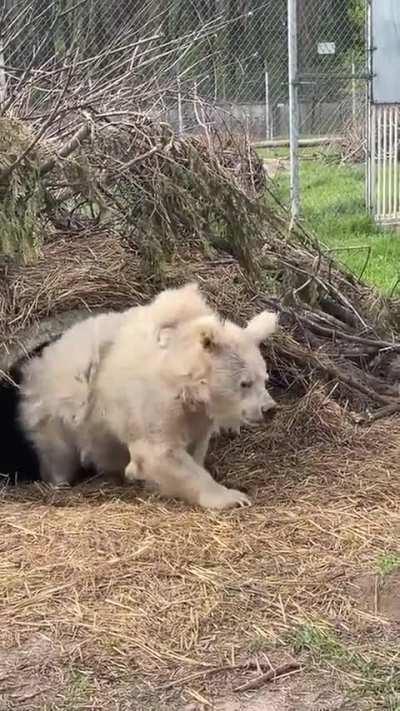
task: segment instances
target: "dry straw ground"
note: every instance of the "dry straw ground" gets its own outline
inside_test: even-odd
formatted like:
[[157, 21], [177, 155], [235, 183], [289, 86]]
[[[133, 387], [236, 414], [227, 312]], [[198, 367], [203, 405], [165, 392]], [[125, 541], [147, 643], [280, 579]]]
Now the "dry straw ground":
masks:
[[[254, 508], [222, 514], [193, 510], [182, 504], [143, 496], [140, 491], [105, 482], [91, 481], [67, 493], [52, 493], [37, 484], [3, 491], [0, 528], [1, 642], [0, 709], [144, 709], [231, 708], [244, 699], [257, 699], [260, 692], [232, 692], [273, 665], [295, 660], [304, 668], [276, 685], [286, 690], [278, 709], [354, 708], [394, 708], [399, 685], [397, 627], [400, 620], [400, 606], [396, 584], [385, 592], [388, 581], [395, 574], [400, 528], [400, 481], [396, 473], [399, 456], [400, 428], [396, 422], [376, 423], [368, 430], [356, 430], [321, 390], [315, 390], [299, 403], [286, 405], [269, 429], [243, 433], [241, 437], [220, 442], [211, 453], [210, 466], [217, 477], [248, 490], [254, 498]], [[319, 706], [322, 698], [333, 705]]]
[[[382, 415], [398, 410], [398, 305], [384, 300], [342, 269], [302, 230], [288, 230], [285, 213], [269, 197], [266, 204], [256, 199], [253, 157], [230, 148], [172, 137], [160, 145], [160, 133], [133, 118], [122, 130], [121, 146], [129, 135], [134, 155], [144, 140], [150, 153], [124, 167], [121, 184], [111, 170], [115, 190], [100, 217], [99, 206], [107, 147], [101, 122], [83, 136], [76, 161], [94, 158], [86, 173], [93, 191], [74, 184], [76, 192], [55, 208], [54, 178], [44, 171], [33, 208], [42, 230], [36, 249], [39, 258], [21, 266], [13, 257], [2, 260], [0, 291], [1, 368], [8, 369], [18, 350], [29, 349], [44, 338], [44, 320], [78, 309], [120, 308], [147, 298], [163, 285], [181, 283], [194, 275], [220, 312], [241, 321], [268, 303], [281, 311], [283, 330], [266, 353], [282, 409], [270, 426], [216, 441], [208, 463], [215, 476], [249, 491], [255, 502], [251, 509], [218, 514], [195, 510], [179, 503], [151, 498], [136, 489], [94, 479], [65, 493], [54, 493], [39, 484], [2, 488], [0, 504], [0, 709], [225, 709], [397, 709], [400, 702], [398, 573], [400, 520], [399, 421]], [[144, 245], [140, 230], [128, 225], [115, 199], [137, 200], [142, 185], [142, 225], [152, 202], [158, 206], [151, 215], [153, 243]], [[287, 673], [254, 691], [234, 691], [272, 667]], [[54, 159], [56, 168], [71, 180], [69, 161]], [[7, 215], [9, 234], [15, 238], [11, 199]], [[18, 204], [20, 181], [9, 188]], [[101, 148], [102, 164], [96, 174], [96, 158]], [[239, 224], [239, 240], [230, 238]]]

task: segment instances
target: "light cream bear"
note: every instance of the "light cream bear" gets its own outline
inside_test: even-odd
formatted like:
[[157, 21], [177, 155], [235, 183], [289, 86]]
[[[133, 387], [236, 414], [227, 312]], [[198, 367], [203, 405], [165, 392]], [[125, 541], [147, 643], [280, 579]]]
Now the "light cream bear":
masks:
[[178, 289], [165, 291], [146, 306], [131, 309], [121, 314], [110, 314], [90, 319], [74, 327], [25, 367], [20, 412], [21, 420], [39, 455], [42, 477], [55, 484], [70, 482], [81, 464], [92, 464], [100, 472], [124, 471], [128, 479], [139, 478], [156, 484], [161, 494], [179, 497], [191, 503], [210, 508], [225, 508], [249, 503], [247, 495], [216, 483], [203, 466], [211, 433], [222, 428], [235, 428], [260, 421], [265, 411], [275, 404], [265, 388], [267, 373], [258, 345], [276, 329], [276, 315], [266, 312], [258, 315], [243, 329], [230, 322], [223, 322], [209, 308], [194, 284]]

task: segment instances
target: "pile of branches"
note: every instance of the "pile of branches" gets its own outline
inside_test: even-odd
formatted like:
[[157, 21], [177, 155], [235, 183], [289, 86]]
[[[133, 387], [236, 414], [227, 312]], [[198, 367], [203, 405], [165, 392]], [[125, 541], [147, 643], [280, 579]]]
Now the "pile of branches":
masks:
[[[254, 198], [264, 193], [265, 177], [261, 161], [247, 140], [239, 141], [225, 127], [221, 116], [217, 132], [209, 122], [205, 105], [197, 90], [195, 81], [183, 92], [184, 80], [176, 69], [196, 46], [223, 28], [222, 20], [217, 18], [196, 31], [167, 41], [161, 32], [154, 33], [152, 26], [144, 27], [142, 36], [136, 26], [124, 28], [104, 50], [92, 58], [79, 55], [79, 36], [73, 49], [39, 67], [34, 58], [22, 69], [7, 67], [7, 85], [0, 88], [0, 252], [29, 261], [48, 239], [60, 230], [76, 232], [108, 225], [138, 246], [145, 264], [151, 272], [158, 271], [177, 239], [209, 239], [233, 245], [238, 255], [251, 267], [250, 242], [259, 229], [258, 205]], [[165, 119], [177, 105], [178, 93], [180, 102], [191, 106], [197, 123], [190, 136], [179, 137]], [[8, 48], [16, 43], [15, 26], [0, 19]]]
[[[276, 385], [294, 394], [304, 394], [317, 383], [325, 383], [329, 396], [366, 420], [399, 410], [399, 309], [396, 300], [383, 298], [333, 259], [332, 254], [301, 226], [291, 225], [286, 210], [268, 189], [261, 161], [244, 137], [210, 126], [200, 118], [198, 136], [177, 136], [172, 127], [151, 109], [160, 98], [160, 89], [147, 83], [147, 92], [122, 78], [118, 88], [84, 86], [75, 61], [61, 72], [41, 77], [47, 84], [46, 105], [32, 113], [31, 102], [24, 95], [38, 75], [25, 78], [1, 107], [0, 126], [0, 214], [1, 226], [0, 285], [0, 367], [5, 375], [19, 356], [59, 333], [81, 312], [124, 307], [141, 302], [163, 287], [197, 278], [220, 313], [239, 321], [265, 305], [281, 312], [282, 331], [267, 352]], [[172, 87], [166, 87], [164, 101]]]
[[[232, 142], [232, 137], [228, 133], [219, 136], [178, 138], [167, 124], [157, 122], [143, 113], [110, 117], [108, 113], [86, 111], [81, 123], [68, 140], [43, 140], [38, 133], [30, 132], [18, 119], [0, 118], [0, 192], [2, 234], [1, 243], [3, 254], [32, 258], [32, 249], [43, 246], [44, 241], [61, 229], [76, 232], [98, 227], [107, 223], [118, 229], [122, 236], [136, 242], [152, 270], [156, 269], [173, 246], [177, 235], [182, 239], [205, 237], [234, 245], [238, 254], [250, 264], [249, 245], [259, 223], [257, 203], [253, 198], [265, 189], [265, 178], [261, 161], [249, 145]], [[242, 219], [238, 220], [238, 198], [247, 204]]]

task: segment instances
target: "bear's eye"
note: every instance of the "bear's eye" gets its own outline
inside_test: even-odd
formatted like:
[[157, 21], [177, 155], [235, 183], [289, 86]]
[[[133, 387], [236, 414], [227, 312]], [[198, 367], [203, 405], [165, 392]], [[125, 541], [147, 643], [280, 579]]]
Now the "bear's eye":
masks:
[[252, 387], [253, 383], [253, 382], [249, 380], [246, 380], [241, 382], [241, 388], [244, 389], [248, 389]]

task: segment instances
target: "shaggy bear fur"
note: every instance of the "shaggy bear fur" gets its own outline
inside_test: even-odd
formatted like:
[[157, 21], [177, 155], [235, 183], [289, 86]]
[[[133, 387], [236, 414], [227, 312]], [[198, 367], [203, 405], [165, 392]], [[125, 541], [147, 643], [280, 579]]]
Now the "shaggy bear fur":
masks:
[[238, 429], [242, 423], [255, 424], [275, 404], [265, 387], [267, 379], [266, 366], [259, 349], [260, 343], [275, 331], [277, 320], [275, 313], [264, 312], [253, 318], [244, 329], [228, 321], [223, 322], [206, 304], [196, 285], [190, 284], [184, 288], [165, 290], [149, 304], [131, 309], [121, 314], [106, 314], [88, 319], [73, 327], [24, 367], [21, 391], [20, 419], [38, 454], [42, 479], [55, 484], [71, 483], [80, 466], [94, 466], [98, 472], [125, 472], [126, 479], [141, 479], [156, 485], [161, 494], [182, 498], [192, 504], [219, 509], [251, 503], [246, 495], [215, 482], [203, 465], [210, 437], [218, 429]]

